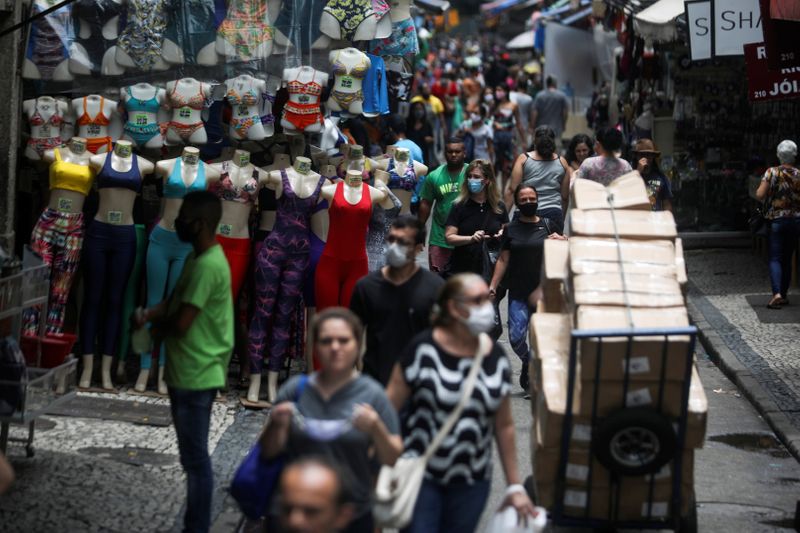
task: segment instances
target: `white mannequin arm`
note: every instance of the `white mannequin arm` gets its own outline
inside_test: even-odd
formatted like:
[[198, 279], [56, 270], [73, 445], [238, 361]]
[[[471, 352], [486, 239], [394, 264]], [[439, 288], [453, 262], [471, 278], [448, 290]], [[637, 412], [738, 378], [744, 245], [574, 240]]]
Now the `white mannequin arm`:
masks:
[[148, 175], [153, 173], [155, 169], [155, 165], [150, 161], [142, 157], [137, 156], [137, 164], [139, 168], [140, 172], [142, 176]]

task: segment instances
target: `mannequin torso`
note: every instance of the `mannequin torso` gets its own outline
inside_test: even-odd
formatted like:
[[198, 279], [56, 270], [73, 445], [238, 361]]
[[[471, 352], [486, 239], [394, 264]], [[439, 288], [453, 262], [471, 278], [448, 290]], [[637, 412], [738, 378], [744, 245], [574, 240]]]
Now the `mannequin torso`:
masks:
[[130, 225], [134, 223], [133, 216], [133, 209], [135, 200], [140, 190], [142, 177], [153, 172], [155, 166], [150, 162], [132, 154], [132, 145], [126, 141], [119, 141], [113, 152], [93, 156], [90, 160], [91, 167], [97, 172], [97, 182], [100, 201], [95, 220], [109, 224], [120, 225]]
[[[74, 175], [73, 169], [86, 173], [83, 169], [76, 167], [84, 167], [90, 171], [85, 177], [87, 181], [84, 186], [87, 193], [90, 188], [95, 174], [90, 166], [90, 154], [86, 148], [86, 139], [74, 138], [65, 146], [48, 150], [44, 154], [42, 160], [51, 165], [51, 186], [48, 207], [55, 210], [66, 213], [78, 213], [82, 211], [86, 196], [84, 192], [66, 189], [60, 186], [57, 179], [54, 180], [52, 164], [58, 162], [76, 166], [65, 167], [67, 171]], [[58, 149], [58, 157], [54, 151]]]
[[388, 36], [391, 31], [391, 21], [385, 16], [389, 11], [389, 6], [385, 0], [376, 1], [366, 0], [329, 0], [323, 11], [320, 21], [320, 28], [322, 32], [334, 39], [350, 41], [359, 41]]
[[111, 44], [118, 38], [120, 17], [122, 11], [121, 0], [79, 0], [74, 5], [73, 11], [78, 23], [78, 38], [71, 47], [69, 66], [71, 72], [75, 74], [84, 75], [100, 72], [107, 75], [122, 74], [114, 71], [119, 68], [115, 65], [116, 48]]
[[120, 97], [125, 106], [128, 115], [128, 119], [123, 128], [124, 132], [122, 138], [134, 142], [139, 148], [160, 148], [163, 144], [164, 139], [161, 133], [158, 117], [158, 110], [166, 103], [166, 91], [153, 86], [147, 83], [141, 83], [123, 88], [120, 92]]
[[[30, 36], [22, 70], [22, 77], [26, 79], [62, 81], [71, 81], [75, 79], [69, 69], [69, 47], [74, 37], [69, 30], [72, 26], [72, 5], [66, 5], [40, 19], [31, 23]], [[54, 0], [34, 0], [32, 8], [33, 14], [40, 13], [51, 8], [60, 2]]]
[[[225, 4], [220, 0], [194, 0], [173, 3], [174, 14], [165, 33], [164, 56], [167, 62], [180, 64], [184, 63], [211, 66], [219, 64], [219, 56], [216, 49], [217, 24], [215, 9]], [[183, 47], [176, 47], [174, 61], [170, 43], [181, 43]]]
[[255, 59], [262, 59], [268, 57], [272, 51], [272, 29], [269, 24], [267, 0], [229, 0], [226, 18], [218, 28], [218, 36], [216, 42], [216, 49], [219, 54], [242, 61], [249, 61]]
[[317, 132], [321, 131], [323, 123], [320, 106], [320, 100], [323, 88], [328, 83], [328, 75], [307, 66], [284, 70], [283, 79], [288, 89], [289, 95], [289, 101], [284, 108], [284, 115], [281, 122], [282, 126], [291, 132]]
[[51, 97], [43, 96], [23, 102], [23, 110], [29, 120], [31, 136], [26, 147], [25, 156], [33, 161], [41, 159], [45, 151], [61, 145], [61, 128], [64, 121], [64, 116], [68, 111], [68, 105]]
[[193, 78], [185, 78], [167, 83], [166, 90], [172, 111], [172, 117], [167, 127], [166, 139], [169, 144], [205, 144], [207, 140], [207, 135], [202, 118], [202, 111], [210, 92], [210, 86]]
[[156, 162], [156, 174], [164, 178], [164, 194], [162, 214], [158, 224], [162, 228], [169, 231], [174, 231], [174, 223], [183, 200], [183, 196], [192, 190], [205, 190], [209, 182], [218, 181], [221, 173], [215, 168], [200, 161], [199, 156], [199, 150], [193, 147], [185, 147], [181, 157], [173, 159]]
[[[271, 231], [274, 227], [276, 216], [276, 211], [273, 209], [266, 209], [264, 205], [260, 206], [259, 230], [264, 231]], [[275, 154], [273, 164], [263, 168], [266, 172], [271, 173], [274, 171], [286, 169], [292, 164], [288, 154]], [[272, 193], [272, 191], [265, 191], [265, 193]], [[271, 187], [269, 188], [273, 189], [276, 187]]]
[[249, 152], [238, 150], [234, 153], [232, 160], [210, 165], [222, 173], [219, 181], [213, 182], [209, 189], [222, 199], [222, 216], [216, 232], [220, 235], [232, 238], [249, 238], [249, 218], [260, 188], [267, 181], [267, 173], [251, 165]]
[[118, 40], [115, 55], [116, 62], [122, 67], [143, 70], [163, 71], [169, 68], [166, 58], [172, 63], [178, 63], [177, 44], [164, 39], [169, 18], [168, 14], [169, 0], [125, 0], [127, 13], [127, 23]]
[[344, 111], [355, 115], [362, 114], [364, 96], [362, 88], [362, 82], [370, 67], [371, 63], [367, 55], [354, 48], [347, 48], [339, 50], [335, 50], [330, 53], [329, 58], [335, 78], [334, 86], [330, 93], [330, 97], [326, 105], [332, 111]]
[[402, 204], [401, 214], [405, 214], [410, 212], [410, 204], [419, 176], [425, 176], [428, 172], [428, 167], [418, 162], [411, 160], [409, 149], [394, 147], [393, 153], [393, 157], [383, 159], [377, 163], [377, 168], [388, 173], [388, 179], [387, 186], [396, 196]]
[[260, 106], [262, 99], [262, 95], [266, 93], [267, 87], [266, 82], [245, 74], [225, 81], [226, 97], [231, 106], [232, 113], [230, 121], [230, 138], [237, 140], [261, 140], [267, 137], [261, 119]]
[[117, 107], [117, 102], [106, 99], [98, 94], [72, 100], [72, 111], [77, 118], [78, 132], [79, 136], [87, 139], [87, 149], [93, 153], [104, 153], [110, 149], [112, 139], [109, 133], [109, 125]]

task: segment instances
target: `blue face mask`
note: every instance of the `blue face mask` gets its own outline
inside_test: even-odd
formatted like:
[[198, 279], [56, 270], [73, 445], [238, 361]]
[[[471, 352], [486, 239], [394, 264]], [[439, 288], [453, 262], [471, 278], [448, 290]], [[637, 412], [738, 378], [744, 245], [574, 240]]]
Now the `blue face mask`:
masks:
[[468, 179], [468, 187], [471, 193], [478, 193], [482, 191], [484, 187], [483, 180], [472, 179]]

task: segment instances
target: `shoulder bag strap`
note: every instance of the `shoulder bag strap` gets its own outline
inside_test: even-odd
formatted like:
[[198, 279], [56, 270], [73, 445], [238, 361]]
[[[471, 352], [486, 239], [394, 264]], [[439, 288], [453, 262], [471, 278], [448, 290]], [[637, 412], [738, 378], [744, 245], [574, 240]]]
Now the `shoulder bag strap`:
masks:
[[428, 447], [423, 458], [426, 463], [434, 454], [455, 425], [471, 396], [477, 381], [478, 374], [482, 366], [483, 359], [487, 355], [491, 348], [492, 342], [488, 335], [484, 333], [479, 336], [479, 346], [471, 369], [464, 383], [462, 395], [458, 403], [441, 428], [434, 439]]

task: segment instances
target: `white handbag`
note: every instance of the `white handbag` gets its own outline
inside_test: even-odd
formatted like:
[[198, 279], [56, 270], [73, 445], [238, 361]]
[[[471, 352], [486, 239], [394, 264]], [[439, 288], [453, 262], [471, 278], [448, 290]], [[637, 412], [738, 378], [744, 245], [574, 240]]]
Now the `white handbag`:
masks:
[[483, 359], [491, 349], [492, 342], [488, 335], [480, 334], [478, 350], [471, 369], [466, 379], [460, 400], [428, 447], [424, 455], [420, 457], [400, 457], [393, 466], [383, 466], [380, 471], [374, 493], [373, 514], [377, 527], [398, 529], [406, 527], [411, 521], [416, 502], [424, 477], [428, 460], [432, 457], [457, 422], [474, 389]]

